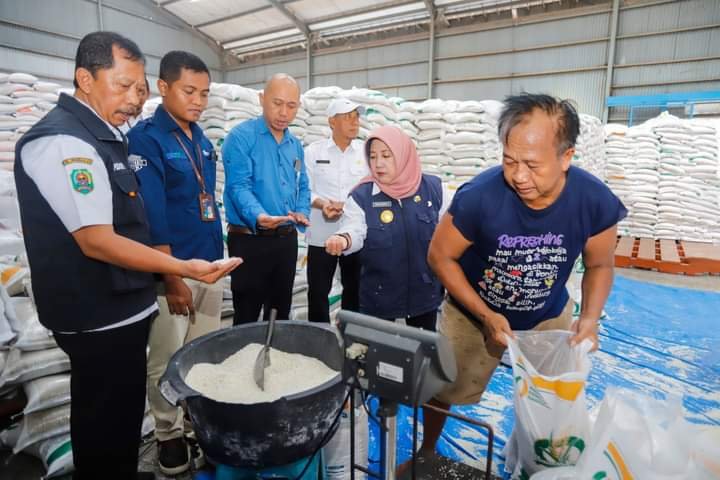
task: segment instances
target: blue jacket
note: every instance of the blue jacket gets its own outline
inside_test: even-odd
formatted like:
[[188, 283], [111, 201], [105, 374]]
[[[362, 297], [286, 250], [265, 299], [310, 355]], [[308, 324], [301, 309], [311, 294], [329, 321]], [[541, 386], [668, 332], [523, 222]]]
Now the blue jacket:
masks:
[[362, 313], [384, 318], [401, 318], [422, 314], [438, 308], [442, 300], [442, 286], [431, 270], [426, 260], [429, 244], [437, 224], [442, 201], [442, 188], [440, 178], [429, 175], [423, 175], [421, 183], [415, 195], [398, 201], [381, 192], [372, 195], [373, 182], [362, 183], [350, 195], [365, 213], [367, 234], [363, 248], [360, 252], [361, 266], [360, 291], [360, 309]]
[[[152, 117], [138, 123], [128, 134], [130, 162], [139, 179], [149, 222], [153, 245], [170, 245], [173, 256], [183, 259], [198, 258], [211, 261], [223, 258], [222, 226], [219, 213], [216, 206], [216, 221], [207, 223], [201, 219], [199, 197], [201, 189], [186, 150], [191, 154], [198, 166], [198, 146], [202, 157], [203, 173], [206, 192], [215, 196], [217, 159], [212, 143], [207, 139], [197, 124], [191, 124], [192, 142], [164, 108], [161, 104]], [[175, 135], [179, 136], [185, 146], [185, 150], [179, 144]]]

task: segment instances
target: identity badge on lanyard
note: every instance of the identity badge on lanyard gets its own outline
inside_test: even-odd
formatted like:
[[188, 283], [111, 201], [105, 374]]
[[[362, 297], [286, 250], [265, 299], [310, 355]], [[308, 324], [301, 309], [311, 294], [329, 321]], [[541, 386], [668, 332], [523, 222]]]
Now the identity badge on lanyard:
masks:
[[206, 191], [203, 172], [203, 156], [199, 144], [195, 144], [199, 168], [196, 164], [195, 160], [188, 150], [177, 132], [172, 132], [187, 157], [192, 167], [200, 187], [199, 201], [200, 215], [202, 221], [209, 222], [213, 222], [217, 219], [213, 195]]

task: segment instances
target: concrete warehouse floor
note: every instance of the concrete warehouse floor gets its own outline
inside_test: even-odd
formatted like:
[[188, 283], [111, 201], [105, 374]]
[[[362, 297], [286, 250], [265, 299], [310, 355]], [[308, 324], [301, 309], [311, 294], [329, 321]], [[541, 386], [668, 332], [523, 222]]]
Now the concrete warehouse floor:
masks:
[[[688, 276], [667, 274], [637, 269], [616, 269], [617, 275], [641, 281], [669, 286], [700, 290], [720, 292], [720, 276]], [[0, 451], [0, 480], [39, 480], [44, 471], [42, 464], [37, 460], [26, 455], [12, 456], [8, 451]], [[156, 448], [151, 436], [141, 447], [141, 460], [140, 469], [144, 471], [155, 470], [159, 480], [164, 480], [170, 478], [161, 475], [156, 468]], [[179, 480], [191, 480], [192, 476], [188, 474], [172, 477]], [[70, 476], [60, 478], [60, 480], [71, 480]]]

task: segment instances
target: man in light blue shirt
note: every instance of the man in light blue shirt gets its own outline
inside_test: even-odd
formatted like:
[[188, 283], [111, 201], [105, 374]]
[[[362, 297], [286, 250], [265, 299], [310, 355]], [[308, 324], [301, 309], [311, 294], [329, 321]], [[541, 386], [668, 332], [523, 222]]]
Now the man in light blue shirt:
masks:
[[234, 310], [234, 325], [256, 321], [263, 306], [265, 320], [269, 317], [270, 309], [277, 309], [278, 319], [287, 319], [289, 315], [297, 255], [297, 230], [309, 225], [310, 193], [301, 142], [289, 132], [288, 127], [295, 117], [300, 104], [300, 90], [296, 81], [287, 74], [277, 74], [269, 79], [259, 96], [263, 111], [263, 116], [243, 122], [232, 129], [226, 138], [222, 148], [226, 179], [224, 198], [228, 223], [228, 247], [230, 255], [241, 251], [245, 263], [243, 272], [232, 276], [232, 286]]

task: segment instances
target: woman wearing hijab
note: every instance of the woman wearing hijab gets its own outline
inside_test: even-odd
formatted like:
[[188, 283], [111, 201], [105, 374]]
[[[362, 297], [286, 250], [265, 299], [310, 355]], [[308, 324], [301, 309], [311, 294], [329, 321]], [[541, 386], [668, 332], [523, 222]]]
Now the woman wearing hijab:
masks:
[[372, 131], [365, 144], [365, 152], [371, 174], [360, 182], [351, 193], [344, 207], [344, 212], [337, 234], [330, 236], [325, 244], [326, 250], [331, 255], [350, 254], [361, 250], [360, 312], [389, 320], [404, 318], [408, 325], [435, 331], [436, 312], [442, 300], [442, 286], [429, 267], [426, 260], [429, 244], [438, 221], [450, 202], [438, 177], [421, 173], [421, 164], [412, 140], [397, 127], [383, 126]]

